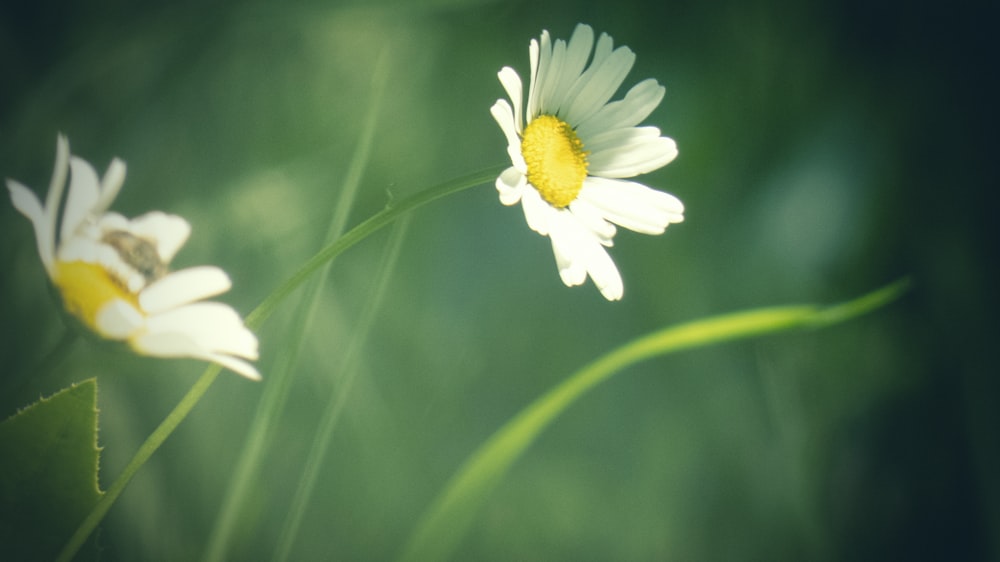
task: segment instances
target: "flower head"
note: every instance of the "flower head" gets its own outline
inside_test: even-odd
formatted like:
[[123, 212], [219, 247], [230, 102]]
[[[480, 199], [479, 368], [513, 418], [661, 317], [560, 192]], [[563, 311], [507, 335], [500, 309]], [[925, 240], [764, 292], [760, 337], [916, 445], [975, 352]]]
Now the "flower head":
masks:
[[618, 301], [624, 293], [620, 273], [604, 247], [611, 247], [617, 225], [645, 234], [661, 234], [670, 223], [682, 222], [684, 206], [676, 197], [626, 179], [655, 170], [672, 161], [678, 153], [673, 139], [661, 136], [658, 127], [636, 126], [658, 106], [666, 90], [653, 79], [644, 80], [630, 89], [621, 100], [609, 101], [621, 85], [634, 62], [635, 54], [625, 46], [614, 48], [611, 37], [602, 33], [595, 45], [592, 27], [579, 24], [568, 42], [557, 40], [553, 44], [546, 30], [537, 41], [532, 38], [529, 48], [531, 74], [526, 104], [521, 79], [514, 69], [505, 67], [497, 74], [511, 101], [499, 99], [490, 110], [506, 136], [512, 166], [499, 175], [496, 184], [501, 202], [506, 205], [521, 203], [529, 228], [550, 238], [561, 278], [567, 286], [582, 285], [588, 274], [605, 298]]
[[[125, 342], [139, 354], [163, 357], [190, 357], [215, 362], [253, 380], [260, 380], [260, 373], [244, 359], [257, 360], [257, 340], [231, 306], [202, 300], [226, 292], [232, 284], [224, 271], [214, 266], [200, 266], [172, 272], [167, 267], [190, 234], [190, 226], [184, 218], [155, 211], [130, 219], [107, 210], [125, 181], [125, 163], [115, 158], [101, 179], [89, 163], [70, 154], [67, 138], [59, 136], [54, 170], [44, 207], [32, 191], [14, 180], [6, 181], [13, 205], [34, 225], [38, 252], [49, 278], [61, 296], [65, 309], [91, 331], [106, 339]], [[58, 223], [67, 178], [70, 183]]]

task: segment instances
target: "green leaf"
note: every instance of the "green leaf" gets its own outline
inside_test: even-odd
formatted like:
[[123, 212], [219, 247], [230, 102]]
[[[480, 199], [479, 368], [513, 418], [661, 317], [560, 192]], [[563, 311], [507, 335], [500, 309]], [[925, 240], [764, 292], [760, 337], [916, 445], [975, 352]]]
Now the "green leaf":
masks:
[[52, 559], [102, 495], [98, 482], [96, 379], [88, 379], [32, 404], [0, 424], [0, 543], [3, 547], [5, 559], [21, 560]]

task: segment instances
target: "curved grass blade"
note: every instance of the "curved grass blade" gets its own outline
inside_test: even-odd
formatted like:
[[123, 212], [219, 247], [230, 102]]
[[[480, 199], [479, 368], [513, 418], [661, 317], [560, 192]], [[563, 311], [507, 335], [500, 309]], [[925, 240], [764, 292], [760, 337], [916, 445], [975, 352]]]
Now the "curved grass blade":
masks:
[[[274, 424], [284, 410], [305, 336], [312, 323], [317, 301], [326, 282], [333, 260], [325, 263], [305, 288], [294, 315], [295, 320], [265, 384], [261, 399], [247, 434], [245, 443], [237, 460], [233, 476], [229, 482], [204, 555], [205, 562], [225, 560], [247, 500], [252, 496], [252, 486], [256, 483], [262, 458], [270, 441]], [[361, 133], [336, 202], [332, 207], [331, 217], [323, 243], [328, 245], [342, 235], [344, 230], [374, 144], [376, 126], [388, 73], [388, 56], [384, 51], [376, 63], [373, 73], [371, 99]]]
[[557, 386], [524, 409], [496, 432], [469, 457], [426, 511], [398, 558], [403, 561], [434, 561], [447, 559], [468, 530], [479, 507], [513, 464], [548, 425], [588, 390], [635, 363], [673, 352], [801, 328], [821, 328], [846, 321], [886, 305], [897, 299], [910, 284], [904, 279], [848, 302], [826, 307], [810, 305], [777, 307], [740, 312], [698, 320], [656, 331], [613, 350], [574, 373]]
[[408, 229], [410, 217], [404, 217], [394, 227], [374, 282], [374, 287], [353, 331], [352, 336], [343, 349], [335, 371], [341, 374], [341, 380], [334, 390], [323, 412], [289, 510], [279, 536], [272, 559], [276, 561], [288, 560], [294, 546], [300, 526], [320, 475], [320, 470], [326, 457], [333, 434], [348, 398], [359, 368], [361, 352], [365, 345], [388, 287]]

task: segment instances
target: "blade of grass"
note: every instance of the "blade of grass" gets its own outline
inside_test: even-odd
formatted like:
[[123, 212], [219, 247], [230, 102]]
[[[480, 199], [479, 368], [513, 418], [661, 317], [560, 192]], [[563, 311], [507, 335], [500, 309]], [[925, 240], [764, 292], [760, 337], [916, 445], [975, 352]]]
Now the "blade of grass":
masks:
[[527, 449], [543, 429], [587, 391], [630, 366], [644, 360], [678, 351], [801, 328], [822, 328], [846, 321], [884, 306], [898, 298], [908, 288], [908, 280], [904, 279], [853, 300], [825, 308], [812, 305], [789, 306], [752, 310], [697, 320], [657, 331], [632, 341], [602, 356], [571, 375], [560, 384], [521, 411], [471, 454], [422, 516], [398, 558], [403, 561], [434, 561], [447, 559], [469, 528], [478, 509], [509, 468]]
[[359, 368], [359, 360], [397, 262], [409, 223], [409, 216], [402, 219], [395, 225], [377, 274], [371, 295], [354, 328], [351, 339], [343, 350], [339, 364], [334, 370], [342, 374], [343, 379], [333, 392], [323, 413], [294, 496], [284, 523], [272, 559], [280, 561], [287, 560], [295, 543], [299, 528], [317, 481], [335, 429]]
[[[289, 333], [266, 383], [263, 394], [227, 489], [204, 555], [205, 561], [220, 561], [226, 558], [238, 522], [258, 473], [263, 455], [270, 441], [274, 424], [284, 410], [292, 384], [292, 374], [296, 369], [304, 338], [312, 323], [318, 298], [326, 282], [333, 260], [330, 259], [306, 287], [297, 307]], [[343, 233], [373, 147], [378, 116], [388, 74], [388, 57], [384, 51], [376, 63], [373, 74], [371, 102], [364, 120], [361, 133], [332, 213], [323, 244], [330, 244]]]

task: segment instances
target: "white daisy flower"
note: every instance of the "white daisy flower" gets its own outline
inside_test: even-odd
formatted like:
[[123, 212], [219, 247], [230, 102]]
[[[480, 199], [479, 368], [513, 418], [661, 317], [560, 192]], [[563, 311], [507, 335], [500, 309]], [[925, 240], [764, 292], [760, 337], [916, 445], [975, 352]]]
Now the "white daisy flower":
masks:
[[683, 221], [684, 206], [677, 197], [625, 179], [658, 169], [673, 160], [678, 154], [674, 140], [661, 136], [658, 127], [636, 126], [659, 105], [666, 90], [653, 79], [644, 80], [630, 89], [621, 100], [609, 101], [623, 82], [636, 57], [628, 47], [613, 48], [612, 38], [602, 33], [594, 47], [594, 32], [590, 26], [579, 24], [568, 42], [557, 40], [553, 44], [547, 31], [529, 45], [531, 77], [526, 105], [523, 101], [522, 80], [514, 69], [505, 67], [497, 74], [511, 101], [499, 99], [490, 110], [506, 136], [512, 165], [495, 181], [501, 203], [509, 206], [521, 202], [529, 228], [550, 238], [561, 278], [568, 287], [582, 284], [588, 275], [607, 300], [619, 300], [624, 293], [620, 273], [604, 247], [611, 247], [617, 225], [645, 234], [661, 234], [669, 224]]
[[[70, 154], [67, 138], [59, 136], [55, 167], [44, 207], [32, 191], [14, 180], [6, 181], [13, 204], [34, 226], [39, 255], [51, 282], [59, 290], [65, 309], [93, 332], [107, 339], [125, 342], [139, 354], [162, 357], [189, 357], [215, 362], [253, 380], [260, 380], [260, 374], [247, 360], [258, 359], [258, 341], [231, 306], [202, 300], [228, 291], [232, 283], [226, 273], [216, 266], [200, 266], [169, 273], [168, 264], [190, 235], [190, 225], [183, 218], [154, 211], [130, 220], [107, 210], [123, 184], [126, 168], [122, 160], [114, 159], [100, 180], [91, 164]], [[67, 177], [69, 185], [58, 235], [56, 230]]]

